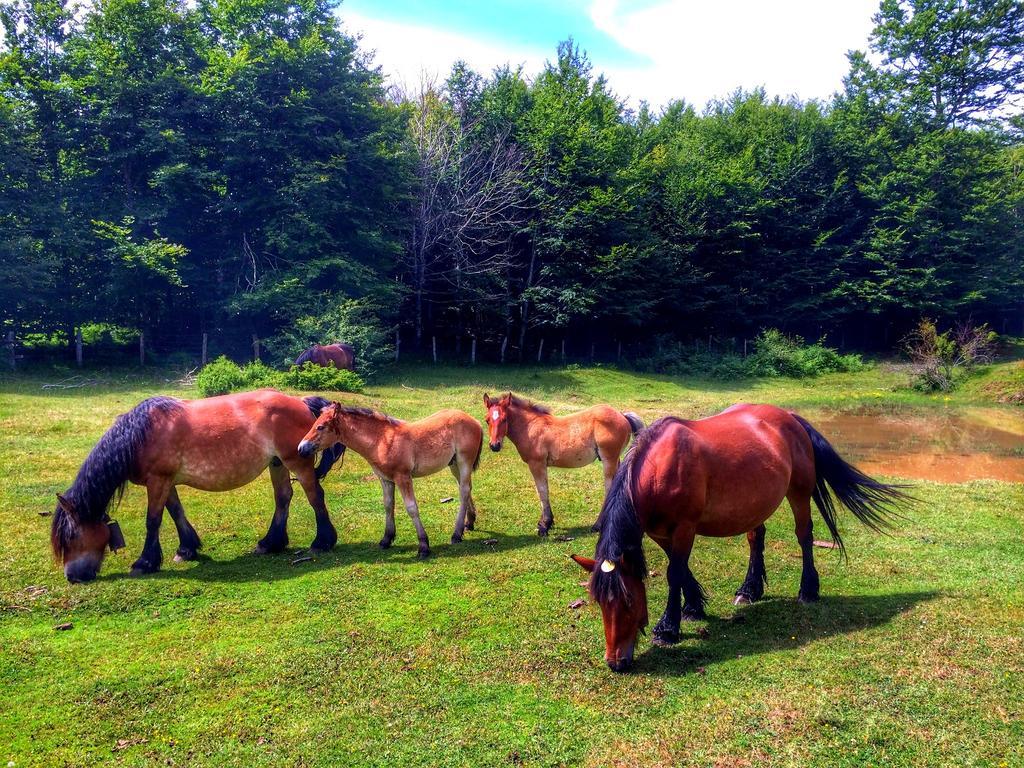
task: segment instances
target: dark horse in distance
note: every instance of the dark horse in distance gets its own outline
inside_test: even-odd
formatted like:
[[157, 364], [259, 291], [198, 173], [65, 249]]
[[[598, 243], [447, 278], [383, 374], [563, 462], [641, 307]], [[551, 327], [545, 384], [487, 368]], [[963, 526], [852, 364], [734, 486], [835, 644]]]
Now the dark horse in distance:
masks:
[[159, 532], [165, 508], [170, 513], [180, 540], [175, 560], [193, 560], [201, 545], [178, 497], [176, 485], [184, 485], [208, 491], [229, 491], [250, 483], [269, 467], [276, 505], [268, 534], [258, 543], [257, 552], [278, 552], [288, 544], [287, 521], [292, 491], [290, 473], [295, 475], [315, 513], [317, 530], [312, 549], [330, 550], [338, 538], [329, 518], [320, 481], [341, 454], [345, 446], [331, 444], [316, 468], [313, 458], [300, 455], [296, 446], [329, 402], [321, 397], [298, 398], [269, 389], [190, 401], [166, 397], [151, 397], [117, 418], [85, 459], [71, 488], [59, 495], [52, 523], [51, 540], [54, 555], [62, 561], [69, 582], [91, 582], [98, 573], [107, 548], [116, 549], [125, 545], [116, 522], [110, 520], [109, 509], [115, 497], [119, 500], [128, 481], [147, 488], [146, 544], [132, 567], [133, 575], [159, 570], [162, 560]]
[[723, 537], [747, 534], [750, 553], [747, 575], [735, 596], [737, 605], [762, 598], [766, 576], [764, 561], [765, 522], [787, 498], [795, 517], [795, 532], [802, 551], [803, 569], [799, 591], [800, 602], [815, 602], [819, 596], [819, 577], [814, 565], [811, 508], [814, 501], [837, 547], [844, 552], [837, 524], [833, 494], [863, 523], [875, 530], [883, 529], [898, 506], [913, 500], [898, 487], [877, 482], [843, 460], [823, 436], [799, 415], [768, 405], [738, 404], [715, 416], [694, 422], [666, 416], [640, 433], [614, 479], [602, 512], [603, 524], [593, 560], [573, 555], [574, 560], [590, 572], [589, 591], [602, 610], [606, 644], [605, 662], [615, 671], [625, 671], [632, 662], [637, 637], [648, 621], [645, 580], [648, 574], [642, 546], [642, 535], [647, 534], [668, 554], [668, 604], [653, 634], [657, 644], [678, 643], [681, 619], [703, 619], [706, 594], [689, 568], [689, 558], [696, 535]]
[[354, 370], [356, 361], [354, 348], [350, 344], [340, 342], [333, 344], [325, 345], [313, 344], [295, 359], [295, 365], [301, 366], [308, 361], [320, 366], [327, 367], [333, 364], [338, 369]]

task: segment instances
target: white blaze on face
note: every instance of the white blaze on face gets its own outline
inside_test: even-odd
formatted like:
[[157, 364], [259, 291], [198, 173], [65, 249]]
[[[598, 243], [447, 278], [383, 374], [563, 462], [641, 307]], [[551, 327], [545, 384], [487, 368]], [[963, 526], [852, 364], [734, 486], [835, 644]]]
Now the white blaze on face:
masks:
[[497, 409], [493, 409], [491, 413], [491, 417], [493, 422], [497, 423], [499, 420], [499, 410]]

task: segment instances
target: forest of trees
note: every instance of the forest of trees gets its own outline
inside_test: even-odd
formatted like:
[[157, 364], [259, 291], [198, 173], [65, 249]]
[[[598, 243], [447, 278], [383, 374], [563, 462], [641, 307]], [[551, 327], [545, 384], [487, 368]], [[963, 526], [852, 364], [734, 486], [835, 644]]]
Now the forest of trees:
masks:
[[828, 102], [783, 100], [740, 89], [700, 111], [681, 98], [662, 110], [630, 109], [572, 41], [563, 42], [540, 73], [507, 68], [482, 74], [458, 64], [445, 80], [398, 92], [346, 31], [344, 9], [327, 0], [99, 0], [84, 6], [63, 0], [0, 0], [0, 332], [67, 343], [83, 325], [144, 331], [154, 354], [168, 353], [206, 331], [231, 340], [238, 355], [256, 333], [280, 360], [308, 342], [344, 337], [380, 352], [400, 338], [402, 353], [429, 350], [433, 338], [446, 355], [466, 355], [474, 338], [483, 358], [536, 359], [538, 346], [607, 357], [619, 342], [638, 352], [665, 333], [681, 340], [745, 338], [768, 326], [861, 350], [890, 348], [920, 318], [985, 320], [997, 330], [1024, 334], [1024, 3], [1008, 0], [882, 0], [868, 51], [852, 53], [844, 87]]

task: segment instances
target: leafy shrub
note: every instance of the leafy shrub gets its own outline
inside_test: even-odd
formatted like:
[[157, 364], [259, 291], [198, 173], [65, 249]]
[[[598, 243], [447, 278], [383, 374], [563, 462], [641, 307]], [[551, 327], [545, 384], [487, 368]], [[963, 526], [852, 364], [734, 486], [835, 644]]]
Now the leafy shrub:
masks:
[[241, 367], [226, 357], [221, 356], [204, 367], [196, 376], [196, 386], [202, 396], [207, 397], [258, 388], [279, 385], [281, 374], [260, 362], [255, 361]]
[[394, 350], [392, 342], [393, 329], [386, 326], [382, 319], [386, 312], [379, 304], [365, 300], [346, 300], [328, 307], [315, 314], [299, 317], [268, 342], [268, 346], [275, 358], [283, 364], [291, 363], [305, 349], [312, 343], [328, 344], [341, 341], [351, 344], [356, 352], [356, 369], [363, 377], [370, 377], [393, 362]]
[[362, 392], [363, 382], [358, 375], [350, 371], [307, 363], [301, 367], [293, 366], [286, 372], [280, 372], [258, 361], [251, 362], [241, 367], [222, 355], [203, 368], [196, 377], [196, 386], [202, 396], [206, 397], [267, 387], [285, 387], [306, 391], [337, 391]]
[[834, 372], [845, 372], [861, 370], [864, 364], [858, 354], [840, 354], [834, 349], [825, 346], [822, 341], [808, 346], [800, 336], [788, 336], [776, 329], [768, 329], [761, 332], [755, 341], [755, 352], [745, 360], [745, 368], [750, 376], [803, 378]]
[[332, 391], [361, 392], [364, 385], [363, 380], [355, 372], [330, 366], [325, 367], [317, 365], [311, 362], [307, 362], [300, 366], [291, 366], [290, 370], [282, 375], [283, 381], [286, 386], [296, 389], [307, 391]]
[[922, 391], [950, 391], [978, 365], [992, 362], [997, 335], [985, 325], [973, 327], [968, 324], [962, 324], [953, 329], [940, 333], [935, 323], [928, 319], [922, 319], [915, 330], [905, 340], [907, 353], [913, 364], [912, 385]]
[[806, 345], [801, 337], [789, 337], [774, 328], [761, 333], [755, 342], [754, 353], [745, 358], [731, 351], [718, 352], [702, 350], [665, 336], [655, 339], [655, 352], [637, 361], [637, 366], [643, 370], [679, 375], [701, 376], [718, 379], [733, 379], [749, 377], [806, 377], [831, 372], [860, 370], [864, 366], [860, 356], [853, 354], [843, 355], [821, 343]]

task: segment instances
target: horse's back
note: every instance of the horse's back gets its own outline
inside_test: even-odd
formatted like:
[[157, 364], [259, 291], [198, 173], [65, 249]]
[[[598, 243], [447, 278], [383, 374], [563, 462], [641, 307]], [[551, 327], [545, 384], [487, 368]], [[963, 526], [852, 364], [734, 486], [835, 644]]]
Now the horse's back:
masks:
[[262, 472], [274, 456], [292, 456], [305, 432], [313, 422], [312, 414], [302, 400], [271, 389], [263, 389], [189, 401], [184, 401], [180, 418], [166, 424], [160, 439], [147, 446], [148, 457], [157, 473], [173, 476], [174, 482], [210, 491], [229, 490], [248, 483]]
[[[646, 450], [640, 479], [654, 499], [661, 514], [672, 515], [671, 509], [684, 510], [697, 526], [697, 533], [712, 536], [732, 536], [751, 530], [773, 512], [786, 496], [794, 482], [805, 486], [808, 477], [805, 447], [809, 452], [809, 440], [792, 414], [773, 406], [742, 404], [707, 419], [695, 420], [668, 419], [657, 425], [655, 435]], [[813, 464], [811, 460], [810, 479], [813, 487]]]

